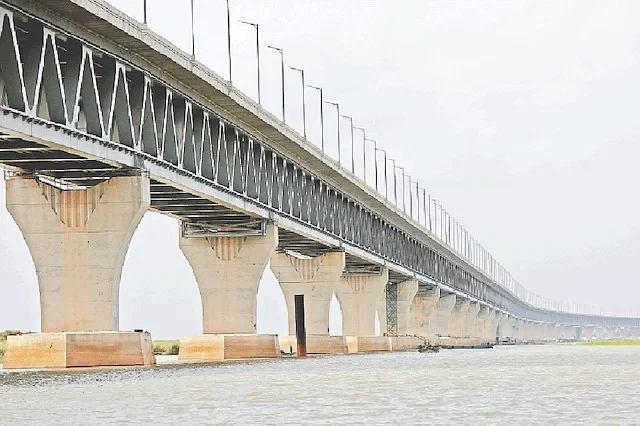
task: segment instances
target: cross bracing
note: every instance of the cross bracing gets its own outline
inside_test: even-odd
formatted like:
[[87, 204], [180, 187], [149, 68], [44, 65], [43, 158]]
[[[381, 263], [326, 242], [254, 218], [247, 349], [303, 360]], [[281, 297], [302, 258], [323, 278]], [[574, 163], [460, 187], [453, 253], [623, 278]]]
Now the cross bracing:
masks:
[[[578, 324], [593, 320], [592, 316], [558, 313], [536, 308], [501, 286], [428, 236], [415, 234], [399, 227], [343, 188], [333, 185], [318, 171], [308, 167], [265, 137], [246, 129], [241, 115], [232, 120], [224, 117], [219, 105], [196, 100], [196, 96], [166, 83], [164, 77], [28, 14], [7, 6], [0, 9], [2, 24], [0, 44], [0, 83], [3, 112], [0, 124], [6, 131], [0, 135], [0, 163], [14, 170], [53, 178], [71, 186], [86, 187], [118, 174], [146, 170], [167, 170], [182, 181], [163, 179], [152, 174], [151, 208], [186, 222], [223, 225], [241, 224], [259, 217], [246, 211], [249, 207], [266, 212], [259, 218], [272, 220], [285, 219], [308, 228], [316, 237], [284, 229], [280, 248], [312, 256], [349, 246], [366, 256], [347, 254], [347, 271], [372, 272], [384, 265], [391, 269], [390, 280], [395, 283], [414, 276], [521, 318], [544, 322], [559, 318]], [[228, 196], [224, 202], [207, 198], [190, 189], [189, 185], [206, 187]], [[64, 134], [64, 143], [56, 143], [60, 133]]]

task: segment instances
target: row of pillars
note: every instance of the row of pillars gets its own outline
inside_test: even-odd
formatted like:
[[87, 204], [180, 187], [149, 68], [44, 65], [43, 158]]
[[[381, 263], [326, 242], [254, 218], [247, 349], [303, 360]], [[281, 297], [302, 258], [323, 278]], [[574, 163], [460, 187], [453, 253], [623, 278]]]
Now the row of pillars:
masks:
[[[309, 259], [278, 252], [278, 228], [271, 223], [263, 236], [188, 238], [180, 236], [179, 245], [195, 275], [202, 301], [203, 335], [181, 339], [180, 358], [200, 360], [280, 356], [280, 348], [296, 347], [295, 297], [303, 294], [308, 353], [339, 353], [412, 347], [428, 340], [452, 337], [491, 342], [498, 337], [542, 339], [558, 330], [542, 331], [539, 325], [525, 323], [454, 294], [446, 294], [438, 288], [418, 294], [418, 281], [410, 280], [397, 284], [395, 337], [375, 336], [375, 319], [377, 313], [383, 332], [386, 328], [386, 288], [389, 278], [386, 268], [379, 274], [357, 275], [345, 274], [345, 252], [331, 252]], [[122, 268], [130, 240], [143, 215], [150, 206], [149, 178], [142, 176], [113, 178], [90, 189], [77, 191], [63, 190], [30, 178], [12, 177], [6, 181], [6, 207], [21, 230], [34, 262], [39, 283], [42, 333], [13, 338], [9, 342], [5, 359], [5, 368], [148, 364], [154, 362], [149, 334], [119, 332], [119, 287]], [[256, 305], [259, 282], [268, 263], [282, 289], [288, 310], [289, 336], [256, 335]], [[343, 316], [343, 336], [329, 336], [329, 310], [333, 293], [338, 298]], [[100, 353], [99, 347], [109, 348], [108, 353]]]

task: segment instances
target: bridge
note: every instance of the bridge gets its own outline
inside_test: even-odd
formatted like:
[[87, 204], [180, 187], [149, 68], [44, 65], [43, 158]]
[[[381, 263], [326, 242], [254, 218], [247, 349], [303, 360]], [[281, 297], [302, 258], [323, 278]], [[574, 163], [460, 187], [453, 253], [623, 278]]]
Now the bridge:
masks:
[[[35, 264], [40, 290], [42, 332], [10, 339], [4, 368], [153, 364], [149, 334], [119, 331], [118, 295], [121, 270], [131, 237], [147, 209], [181, 220], [179, 246], [193, 269], [202, 299], [204, 335], [182, 338], [179, 358], [205, 360], [280, 356], [280, 347], [296, 346], [295, 295], [303, 295], [308, 353], [338, 353], [411, 349], [425, 340], [471, 345], [503, 338], [531, 341], [638, 335], [640, 319], [591, 313], [529, 293], [474, 239], [434, 207], [427, 195], [390, 179], [385, 166], [373, 165], [385, 188], [364, 181], [211, 70], [140, 23], [101, 0], [0, 0], [0, 166], [6, 169], [6, 206], [23, 234]], [[280, 283], [287, 304], [290, 336], [256, 334], [256, 296], [261, 275], [268, 263]], [[343, 313], [343, 336], [329, 336], [329, 304], [335, 293]], [[385, 335], [375, 336], [376, 313]]]

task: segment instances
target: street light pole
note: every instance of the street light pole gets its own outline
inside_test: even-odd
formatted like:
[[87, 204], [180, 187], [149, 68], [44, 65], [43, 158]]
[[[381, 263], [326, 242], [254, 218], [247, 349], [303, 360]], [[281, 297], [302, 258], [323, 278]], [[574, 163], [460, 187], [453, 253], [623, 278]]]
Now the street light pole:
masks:
[[357, 129], [361, 131], [363, 135], [363, 142], [362, 146], [363, 150], [363, 178], [365, 183], [367, 183], [366, 176], [366, 139], [367, 141], [365, 129], [360, 127], [355, 127], [355, 129]]
[[354, 130], [353, 121], [352, 117], [342, 115], [342, 117], [347, 119], [350, 121], [351, 139], [351, 160], [352, 166], [351, 168], [352, 174], [356, 175], [355, 174], [355, 170], [354, 149]]
[[307, 86], [314, 89], [315, 89], [319, 91], [320, 99], [320, 113], [321, 135], [321, 148], [324, 153], [325, 150], [324, 126], [324, 110], [323, 103], [324, 105], [323, 98], [323, 90], [321, 87], [313, 86]]
[[277, 51], [280, 55], [281, 59], [281, 81], [282, 91], [281, 95], [282, 101], [282, 117], [283, 123], [286, 123], [285, 100], [285, 73], [284, 58], [283, 49], [269, 45], [268, 44], [267, 48]]
[[302, 96], [303, 118], [303, 135], [305, 140], [307, 139], [306, 124], [306, 107], [305, 86], [306, 88], [305, 81], [305, 75], [304, 70], [298, 68], [292, 67], [288, 67], [294, 71], [298, 71], [301, 75], [302, 89]]
[[258, 100], [258, 104], [261, 104], [261, 94], [260, 71], [260, 65], [259, 32], [259, 26], [257, 23], [253, 23], [241, 20], [240, 22], [251, 26], [255, 28], [256, 32], [256, 43], [257, 65], [257, 78]]
[[147, 24], [147, 0], [143, 0], [143, 22], [146, 26]]
[[375, 169], [374, 178], [375, 188], [377, 192], [379, 192], [378, 187], [378, 171], [377, 152], [378, 150], [376, 141], [371, 139], [365, 139], [365, 141], [368, 141], [373, 143], [374, 147], [374, 171]]
[[229, 84], [232, 85], [232, 67], [231, 44], [231, 36], [230, 13], [230, 7], [229, 0], [226, 0], [227, 24], [227, 36], [228, 58], [229, 80]]
[[388, 184], [387, 163], [387, 154], [386, 150], [376, 148], [376, 151], [383, 152], [384, 158], [384, 170], [385, 190], [385, 197], [388, 201]]
[[191, 21], [192, 49], [192, 56], [195, 57], [195, 44], [194, 25], [194, 4], [193, 0], [191, 0]]
[[337, 110], [337, 134], [338, 156], [338, 162], [340, 166], [341, 167], [342, 167], [341, 160], [341, 142], [340, 121], [340, 116], [341, 118], [339, 104], [334, 102], [324, 101], [327, 103], [335, 106]]

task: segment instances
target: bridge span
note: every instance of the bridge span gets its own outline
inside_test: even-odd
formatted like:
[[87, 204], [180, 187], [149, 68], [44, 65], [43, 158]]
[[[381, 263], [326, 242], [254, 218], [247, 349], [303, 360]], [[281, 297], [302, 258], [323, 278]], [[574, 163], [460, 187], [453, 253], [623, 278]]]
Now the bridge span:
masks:
[[[626, 335], [639, 334], [640, 319], [568, 311], [560, 304], [527, 292], [488, 253], [472, 243], [469, 234], [453, 231], [441, 217], [433, 216], [424, 194], [408, 192], [408, 211], [343, 168], [340, 164], [185, 52], [102, 0], [0, 0], [1, 33], [0, 44], [0, 165], [7, 170], [7, 208], [22, 231], [34, 261], [40, 288], [42, 333], [13, 339], [6, 357], [5, 367], [138, 364], [153, 363], [148, 334], [118, 332], [118, 299], [121, 270], [130, 240], [145, 211], [151, 210], [180, 219], [180, 247], [193, 269], [202, 299], [204, 335], [182, 339], [181, 359], [208, 359], [279, 356], [278, 336], [255, 334], [255, 303], [259, 280], [268, 263], [279, 281], [288, 306], [290, 335], [295, 335], [294, 296], [304, 294], [308, 351], [317, 353], [399, 349], [414, 346], [424, 340], [458, 339], [469, 343], [494, 340], [497, 336], [532, 341], [578, 338], [595, 334]], [[343, 310], [343, 337], [328, 336], [329, 305], [334, 292]], [[112, 351], [97, 361], [86, 354], [105, 346]], [[387, 336], [374, 336], [376, 312]], [[280, 343], [287, 348], [294, 338], [280, 336]]]

